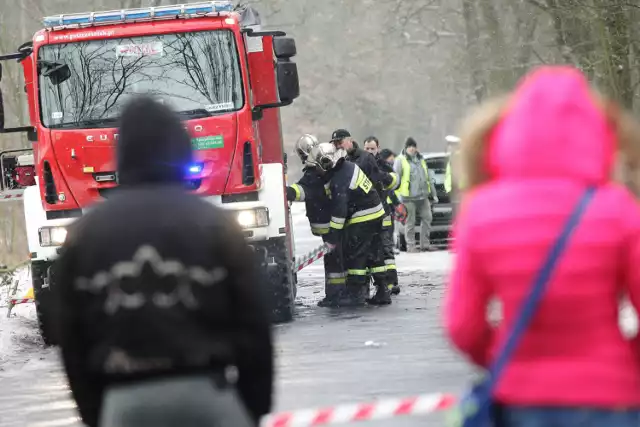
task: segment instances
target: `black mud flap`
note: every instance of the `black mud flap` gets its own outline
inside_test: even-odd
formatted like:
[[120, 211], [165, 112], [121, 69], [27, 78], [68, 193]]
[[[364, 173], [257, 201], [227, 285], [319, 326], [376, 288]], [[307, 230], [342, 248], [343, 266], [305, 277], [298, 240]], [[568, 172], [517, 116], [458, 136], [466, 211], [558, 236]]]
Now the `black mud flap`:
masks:
[[45, 262], [33, 262], [31, 265], [32, 283], [34, 294], [37, 319], [40, 332], [45, 345], [50, 346], [59, 344], [54, 332], [53, 299], [51, 288], [53, 281], [51, 273], [51, 263]]

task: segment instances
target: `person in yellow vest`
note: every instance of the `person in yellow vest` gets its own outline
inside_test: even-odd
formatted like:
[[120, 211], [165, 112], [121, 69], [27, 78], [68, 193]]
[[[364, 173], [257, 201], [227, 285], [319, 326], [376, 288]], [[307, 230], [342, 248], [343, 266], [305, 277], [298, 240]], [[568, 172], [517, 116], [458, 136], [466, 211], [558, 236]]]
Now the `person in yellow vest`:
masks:
[[[417, 149], [417, 142], [410, 136], [406, 141], [402, 154], [395, 159], [394, 169], [400, 178], [400, 185], [398, 189], [398, 195], [401, 202], [405, 205], [407, 212], [406, 225], [404, 229], [408, 252], [431, 251], [436, 250], [430, 243], [430, 234], [432, 218], [431, 202], [438, 203], [435, 188], [432, 188], [432, 183], [425, 160]], [[422, 223], [420, 235], [419, 247], [416, 247], [415, 226], [417, 214], [419, 215]]]
[[451, 156], [450, 154], [447, 164], [445, 175], [445, 180], [444, 187], [445, 185], [445, 190], [449, 195], [452, 191], [452, 185], [451, 164]]

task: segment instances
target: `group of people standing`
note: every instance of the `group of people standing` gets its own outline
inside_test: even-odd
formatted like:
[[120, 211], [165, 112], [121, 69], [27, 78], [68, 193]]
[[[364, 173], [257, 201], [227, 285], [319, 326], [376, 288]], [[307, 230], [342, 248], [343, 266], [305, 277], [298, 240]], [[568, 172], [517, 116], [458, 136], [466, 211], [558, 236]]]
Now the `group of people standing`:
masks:
[[[409, 137], [401, 155], [397, 156], [389, 149], [380, 149], [379, 141], [374, 135], [364, 139], [364, 149], [360, 148], [347, 129], [338, 129], [332, 133], [330, 142], [321, 143], [311, 135], [305, 135], [296, 143], [296, 151], [304, 165], [302, 179], [287, 187], [287, 200], [292, 201], [304, 201], [312, 233], [323, 238], [332, 250], [325, 257], [325, 296], [319, 306], [359, 306], [367, 304], [380, 305], [392, 304], [391, 296], [400, 293], [395, 255], [394, 218], [397, 206], [403, 205], [407, 212], [406, 238], [408, 251], [433, 250], [429, 242], [429, 230], [432, 217], [430, 202], [438, 199], [424, 159], [417, 150], [416, 141]], [[420, 215], [423, 223], [420, 241], [416, 245], [415, 232], [416, 215]], [[369, 285], [372, 280], [376, 291], [373, 297], [369, 297]]]

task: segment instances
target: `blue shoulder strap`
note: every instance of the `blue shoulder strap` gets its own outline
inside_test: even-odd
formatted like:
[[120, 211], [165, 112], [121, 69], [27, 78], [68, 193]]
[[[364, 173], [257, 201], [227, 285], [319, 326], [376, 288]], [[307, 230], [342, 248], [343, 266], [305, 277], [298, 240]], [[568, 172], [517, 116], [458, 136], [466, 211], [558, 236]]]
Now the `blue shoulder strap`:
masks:
[[546, 259], [535, 280], [529, 295], [523, 302], [517, 318], [498, 356], [490, 368], [487, 386], [487, 391], [492, 391], [496, 385], [503, 371], [511, 357], [521, 337], [526, 330], [540, 302], [552, 274], [573, 232], [579, 223], [595, 192], [595, 188], [590, 187], [585, 192], [566, 223], [562, 232], [553, 245]]

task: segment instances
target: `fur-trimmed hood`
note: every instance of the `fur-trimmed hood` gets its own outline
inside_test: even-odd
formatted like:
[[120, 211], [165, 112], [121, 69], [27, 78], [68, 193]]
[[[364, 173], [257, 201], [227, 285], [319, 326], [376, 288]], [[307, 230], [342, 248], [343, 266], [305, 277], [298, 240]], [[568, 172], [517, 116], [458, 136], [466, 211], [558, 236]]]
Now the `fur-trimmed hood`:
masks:
[[487, 102], [471, 115], [465, 123], [461, 133], [461, 163], [457, 172], [462, 174], [466, 184], [465, 192], [494, 179], [564, 178], [582, 182], [586, 185], [599, 185], [616, 178], [624, 181], [636, 195], [640, 194], [640, 128], [633, 118], [614, 104], [592, 90], [583, 74], [575, 68], [564, 66], [540, 67], [526, 76], [511, 95]]

